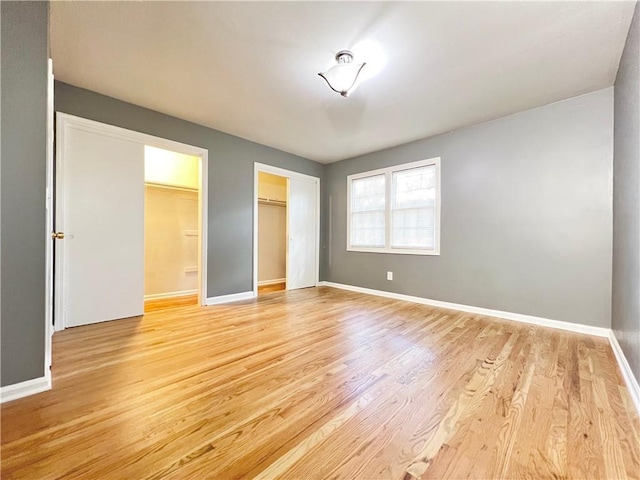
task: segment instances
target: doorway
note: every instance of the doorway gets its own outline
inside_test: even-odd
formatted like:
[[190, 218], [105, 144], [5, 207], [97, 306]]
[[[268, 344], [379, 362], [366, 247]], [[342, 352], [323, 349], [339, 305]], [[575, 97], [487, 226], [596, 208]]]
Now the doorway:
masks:
[[287, 202], [288, 178], [260, 171], [258, 175], [258, 295], [284, 290], [286, 286], [287, 229]]
[[[312, 287], [317, 286], [319, 277], [319, 228], [320, 182], [319, 178], [255, 162], [254, 168], [254, 295], [258, 296], [260, 288], [271, 282], [280, 283], [287, 290]], [[269, 215], [282, 220], [272, 222], [270, 231], [263, 231]], [[268, 257], [264, 254], [277, 248], [280, 254]], [[281, 208], [279, 214], [268, 210], [264, 207]], [[284, 283], [279, 276], [284, 271]], [[260, 249], [262, 239], [262, 259]], [[281, 223], [284, 219], [284, 229]]]
[[197, 158], [199, 185], [197, 193], [197, 256], [196, 267], [198, 304], [206, 304], [207, 150], [61, 113], [57, 113], [56, 166], [55, 249], [54, 320], [56, 331], [70, 327], [142, 315], [144, 311], [145, 277], [145, 149], [152, 147]]
[[182, 306], [198, 304], [198, 238], [200, 233], [198, 223], [198, 199], [200, 186], [199, 157], [146, 145], [145, 150], [144, 254], [145, 282], [144, 288], [145, 312]]

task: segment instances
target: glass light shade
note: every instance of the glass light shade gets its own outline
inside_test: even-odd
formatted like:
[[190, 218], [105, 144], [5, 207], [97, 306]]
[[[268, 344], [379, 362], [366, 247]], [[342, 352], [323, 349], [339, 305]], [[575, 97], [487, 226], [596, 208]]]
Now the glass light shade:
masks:
[[352, 54], [347, 51], [341, 51], [335, 56], [338, 63], [325, 72], [319, 74], [327, 83], [330, 88], [346, 98], [354, 89], [360, 72], [366, 63], [358, 64], [351, 63], [353, 58]]

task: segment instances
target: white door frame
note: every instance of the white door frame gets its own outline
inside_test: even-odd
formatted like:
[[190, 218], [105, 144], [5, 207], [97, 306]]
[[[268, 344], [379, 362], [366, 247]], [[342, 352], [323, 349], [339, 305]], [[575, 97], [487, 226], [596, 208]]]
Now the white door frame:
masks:
[[[208, 188], [208, 150], [198, 147], [106, 124], [60, 112], [56, 113], [56, 172], [55, 176], [56, 188], [56, 224], [60, 225], [59, 221], [64, 222], [64, 213], [62, 201], [64, 188], [63, 181], [63, 161], [65, 153], [65, 132], [69, 129], [77, 129], [109, 136], [136, 143], [151, 146], [201, 158], [200, 165], [199, 211], [198, 260], [198, 303], [206, 306], [207, 290], [207, 260]], [[55, 255], [55, 286], [54, 290], [55, 304], [55, 331], [65, 329], [61, 293], [65, 287], [64, 278], [65, 268], [62, 255]]]
[[258, 178], [260, 172], [276, 175], [287, 178], [298, 178], [316, 183], [316, 238], [317, 240], [315, 262], [315, 286], [319, 285], [319, 265], [320, 243], [320, 178], [256, 162], [254, 164], [254, 195], [253, 218], [254, 222], [253, 229], [253, 292], [254, 298], [258, 293], [258, 208]]
[[52, 363], [53, 308], [53, 240], [52, 236], [54, 221], [53, 189], [54, 183], [54, 82], [52, 59], [48, 58], [48, 67], [47, 104], [46, 133], [46, 184], [45, 197], [47, 216], [45, 222], [45, 276], [45, 343], [44, 376], [50, 379], [50, 370]]

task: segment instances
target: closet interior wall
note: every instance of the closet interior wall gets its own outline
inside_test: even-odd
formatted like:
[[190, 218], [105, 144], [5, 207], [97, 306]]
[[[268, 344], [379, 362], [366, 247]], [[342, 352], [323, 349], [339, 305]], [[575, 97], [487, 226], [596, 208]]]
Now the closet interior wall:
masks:
[[155, 299], [197, 294], [198, 284], [198, 210], [199, 158], [158, 149], [146, 147], [145, 154], [145, 299]]

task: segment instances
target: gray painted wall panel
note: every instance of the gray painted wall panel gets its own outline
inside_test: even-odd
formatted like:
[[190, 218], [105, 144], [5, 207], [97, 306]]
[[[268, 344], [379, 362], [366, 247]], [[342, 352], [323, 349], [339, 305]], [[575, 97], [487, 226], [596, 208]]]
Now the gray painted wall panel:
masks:
[[[457, 131], [328, 165], [325, 193], [331, 220], [325, 229], [327, 252], [323, 279], [330, 281], [446, 301], [608, 328], [610, 324], [612, 202], [609, 187], [612, 172], [613, 112], [613, 89], [604, 90]], [[441, 256], [421, 256], [346, 252], [346, 210], [347, 174], [440, 156], [442, 185]], [[394, 281], [385, 280], [387, 270], [394, 271]]]
[[55, 110], [62, 112], [204, 148], [209, 151], [208, 297], [244, 292], [252, 290], [253, 270], [253, 178], [254, 161], [322, 178], [324, 165], [186, 121], [60, 82], [55, 83]]
[[40, 377], [44, 374], [45, 203], [46, 163], [46, 134], [48, 2], [0, 2], [1, 14], [1, 105], [1, 228], [2, 232], [1, 249], [1, 366], [0, 385], [5, 386]]
[[640, 8], [637, 3], [635, 12], [625, 46], [615, 84], [614, 157], [613, 277], [612, 294], [612, 328], [636, 377], [640, 382], [640, 128]]

